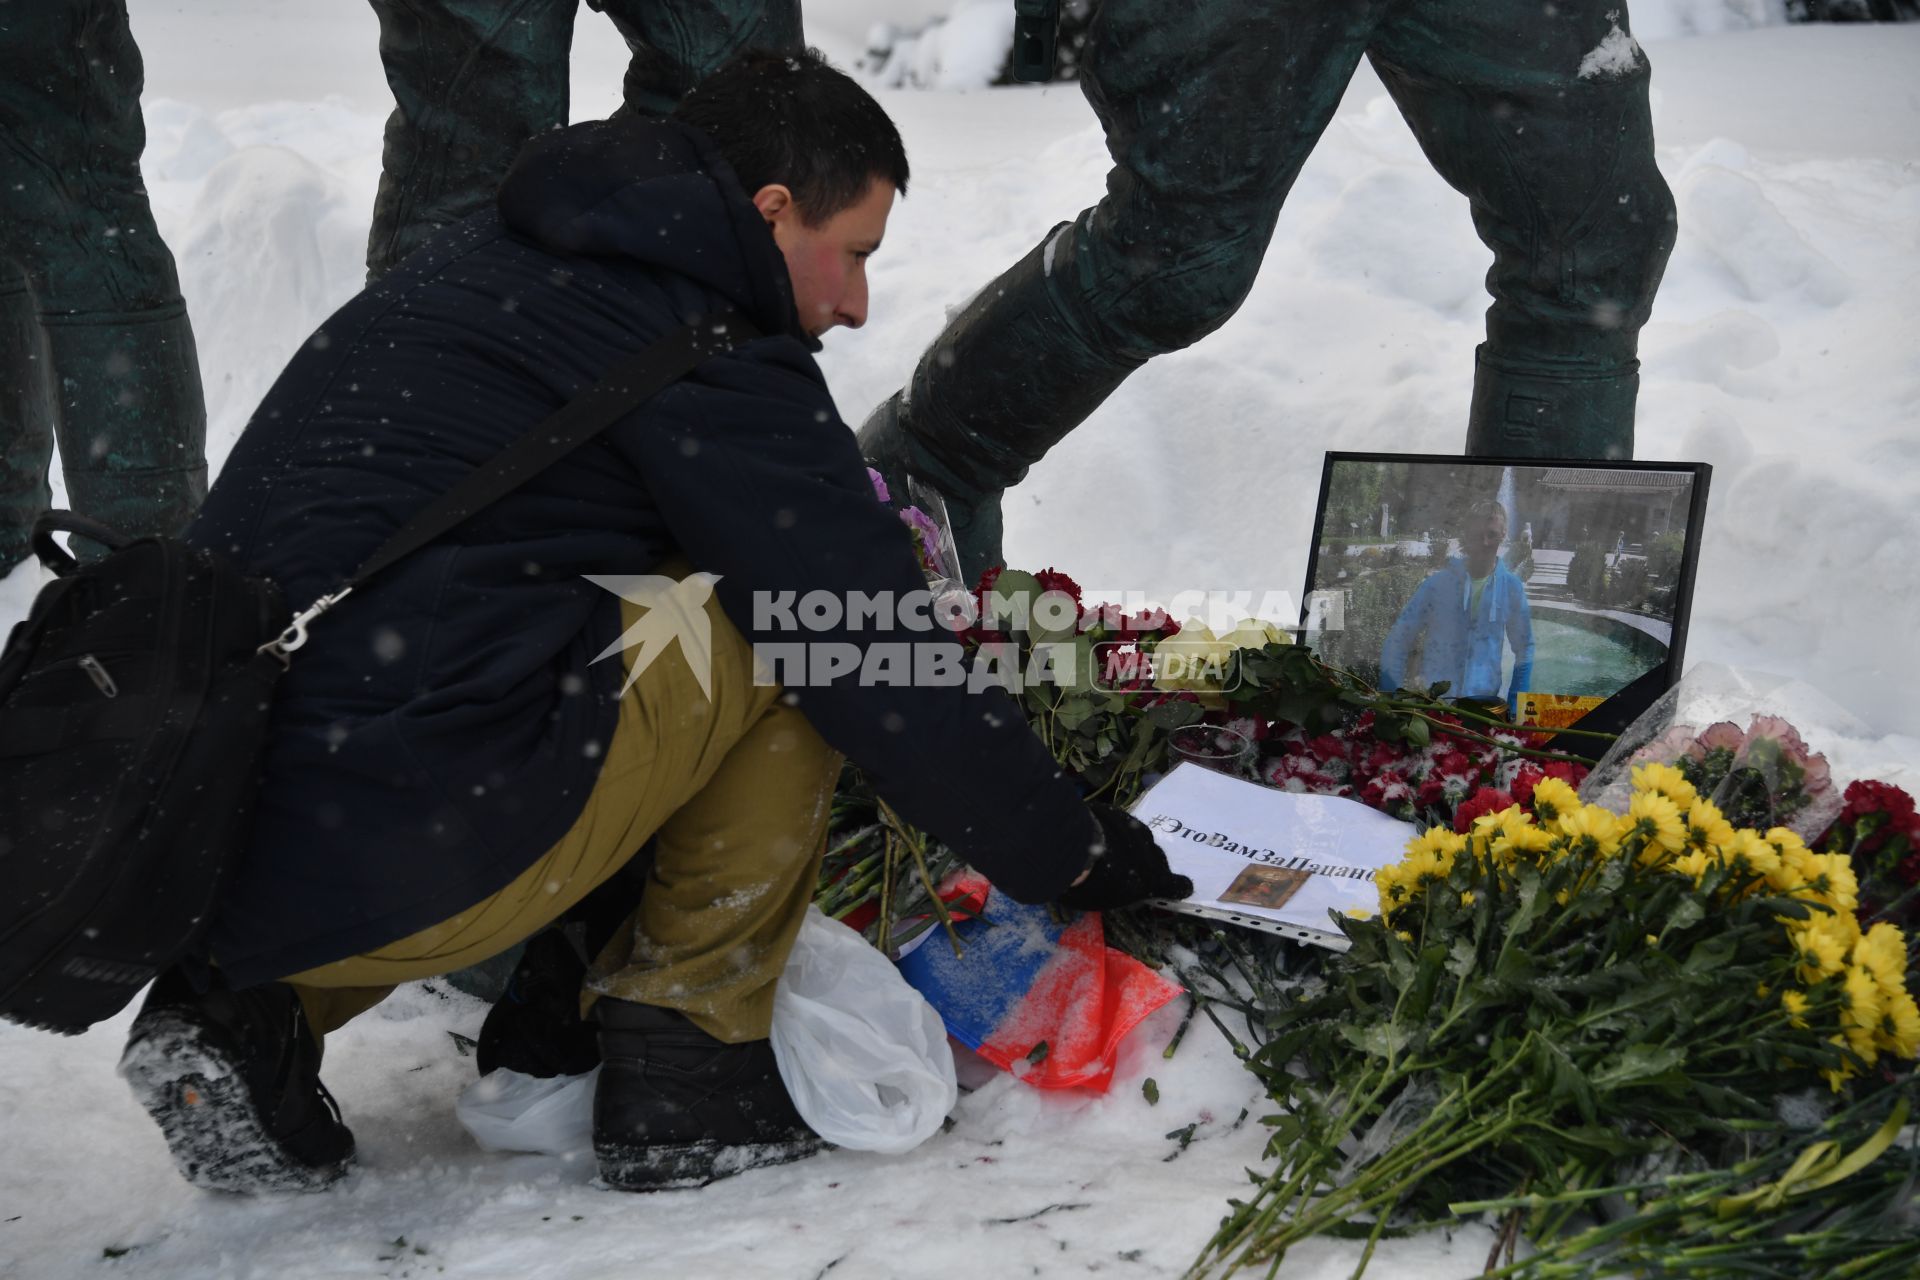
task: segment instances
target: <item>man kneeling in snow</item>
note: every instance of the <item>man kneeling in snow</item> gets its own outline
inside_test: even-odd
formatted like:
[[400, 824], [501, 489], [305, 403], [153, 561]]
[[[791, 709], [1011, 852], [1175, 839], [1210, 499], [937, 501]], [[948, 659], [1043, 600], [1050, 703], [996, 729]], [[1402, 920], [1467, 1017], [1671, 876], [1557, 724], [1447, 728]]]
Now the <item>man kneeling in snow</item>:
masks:
[[[778, 1079], [768, 1041], [774, 987], [812, 892], [842, 752], [903, 815], [951, 844], [1014, 898], [1094, 908], [1189, 892], [1136, 821], [1078, 797], [1005, 694], [957, 686], [861, 686], [856, 676], [787, 690], [755, 679], [754, 641], [784, 639], [753, 602], [814, 592], [910, 595], [923, 581], [898, 519], [875, 501], [861, 458], [811, 356], [822, 333], [867, 318], [866, 268], [909, 169], [896, 129], [867, 93], [814, 57], [747, 56], [696, 88], [668, 122], [606, 121], [550, 132], [529, 143], [490, 210], [447, 230], [332, 317], [285, 370], [237, 444], [190, 537], [276, 579], [296, 607], [329, 591], [409, 517], [637, 350], [731, 304], [767, 335], [709, 360], [585, 446], [384, 573], [317, 621], [279, 688], [254, 831], [212, 926], [213, 990], [176, 972], [158, 981], [135, 1022], [121, 1069], [162, 1128], [177, 1164], [195, 1184], [233, 1190], [318, 1188], [345, 1171], [354, 1142], [318, 1077], [321, 1038], [404, 982], [467, 967], [543, 930], [649, 848], [652, 862], [584, 983], [602, 1061], [594, 1139], [603, 1179], [624, 1190], [696, 1185], [757, 1161], [791, 1159], [817, 1149]], [[585, 576], [678, 578], [679, 642], [595, 662], [648, 614]], [[863, 646], [890, 639], [870, 623], [806, 635], [806, 641]], [[538, 1019], [517, 1018], [514, 1033], [539, 1036]]]

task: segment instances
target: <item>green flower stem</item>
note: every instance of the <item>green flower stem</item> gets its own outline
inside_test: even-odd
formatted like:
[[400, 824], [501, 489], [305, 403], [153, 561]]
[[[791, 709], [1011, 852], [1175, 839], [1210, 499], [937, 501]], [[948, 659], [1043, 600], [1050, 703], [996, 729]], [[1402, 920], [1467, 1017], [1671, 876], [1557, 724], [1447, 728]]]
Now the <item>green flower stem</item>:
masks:
[[882, 800], [879, 804], [880, 811], [888, 824], [902, 833], [902, 838], [914, 859], [920, 880], [924, 886], [934, 914], [946, 931], [951, 946], [956, 957], [963, 954], [964, 948], [945, 903], [940, 897], [926, 861], [924, 835], [902, 821], [889, 805]]
[[1189, 989], [1189, 1006], [1171, 1039], [1163, 1052], [1163, 1059], [1171, 1059], [1182, 1041], [1205, 997], [1196, 991]]
[[[1315, 1201], [1306, 1213], [1290, 1219], [1285, 1228], [1249, 1255], [1251, 1261], [1266, 1256], [1267, 1248], [1286, 1248], [1352, 1216], [1372, 1211], [1386, 1214], [1392, 1205], [1426, 1178], [1464, 1156], [1503, 1137], [1521, 1125], [1521, 1120], [1510, 1118], [1435, 1151], [1411, 1151], [1408, 1157], [1395, 1162], [1397, 1168], [1371, 1167], [1352, 1182]], [[1409, 1142], [1397, 1150], [1414, 1145]]]
[[[1369, 707], [1410, 715], [1451, 736], [1493, 747], [1501, 752], [1533, 759], [1591, 766], [1593, 758], [1552, 751], [1505, 742], [1440, 719], [1414, 704], [1384, 700], [1377, 702], [1368, 702]], [[1618, 736], [1599, 732], [1564, 729], [1548, 731], [1533, 729], [1450, 708], [1443, 714], [1473, 719], [1517, 733], [1551, 732], [1555, 734], [1577, 734], [1610, 740]]]
[[1376, 1213], [1373, 1228], [1368, 1237], [1361, 1256], [1352, 1275], [1352, 1280], [1360, 1280], [1373, 1256], [1378, 1242], [1388, 1223], [1397, 1204], [1397, 1200], [1394, 1204]]
[[[1222, 1257], [1241, 1249], [1242, 1255], [1233, 1266], [1267, 1257], [1271, 1248], [1284, 1249], [1347, 1218], [1371, 1210], [1390, 1215], [1390, 1206], [1438, 1169], [1530, 1122], [1528, 1117], [1516, 1113], [1518, 1103], [1532, 1092], [1524, 1089], [1509, 1099], [1505, 1118], [1495, 1125], [1460, 1127], [1459, 1119], [1480, 1095], [1499, 1086], [1507, 1072], [1524, 1061], [1531, 1033], [1514, 1055], [1477, 1083], [1454, 1097], [1443, 1097], [1418, 1127], [1348, 1183], [1333, 1189], [1293, 1215], [1278, 1232], [1270, 1232], [1281, 1212], [1304, 1197], [1310, 1184], [1316, 1186], [1337, 1155], [1337, 1142], [1322, 1142], [1304, 1158], [1289, 1162], [1295, 1171], [1264, 1208], [1223, 1243], [1218, 1235], [1212, 1251]], [[1417, 1064], [1394, 1073], [1383, 1072], [1362, 1111], [1343, 1109], [1339, 1114], [1351, 1133], [1354, 1115], [1364, 1115], [1390, 1085], [1432, 1064]], [[1427, 1134], [1438, 1127], [1445, 1127], [1457, 1137], [1429, 1145]], [[1271, 1188], [1271, 1178], [1254, 1203], [1266, 1198]]]
[[889, 822], [885, 838], [885, 852], [883, 861], [878, 913], [874, 938], [876, 945], [891, 959], [894, 953], [892, 938], [894, 898], [897, 874], [900, 832]]
[[1687, 1186], [1710, 1182], [1718, 1186], [1738, 1179], [1730, 1177], [1728, 1170], [1716, 1170], [1697, 1174], [1676, 1175], [1644, 1181], [1624, 1183], [1551, 1194], [1539, 1193], [1484, 1200], [1450, 1202], [1447, 1207], [1454, 1214], [1493, 1213], [1514, 1209], [1538, 1211], [1566, 1204], [1577, 1204], [1610, 1196]]

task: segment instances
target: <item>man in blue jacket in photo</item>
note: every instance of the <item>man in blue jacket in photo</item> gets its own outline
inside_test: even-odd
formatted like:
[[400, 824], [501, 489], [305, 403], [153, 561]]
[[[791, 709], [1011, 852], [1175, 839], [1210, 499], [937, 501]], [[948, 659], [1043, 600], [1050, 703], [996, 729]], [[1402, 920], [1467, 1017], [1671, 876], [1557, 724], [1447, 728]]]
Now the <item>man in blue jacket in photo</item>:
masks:
[[[900, 520], [879, 502], [813, 357], [823, 333], [867, 320], [866, 266], [909, 171], [898, 133], [872, 97], [813, 55], [751, 54], [709, 77], [664, 121], [618, 119], [544, 133], [524, 149], [491, 208], [446, 229], [330, 318], [286, 368], [241, 436], [188, 537], [278, 582], [295, 609], [329, 591], [418, 510], [634, 354], [695, 320], [735, 307], [764, 334], [704, 363], [585, 445], [369, 582], [317, 621], [278, 687], [252, 839], [224, 891], [211, 932], [213, 990], [165, 974], [136, 1018], [121, 1068], [195, 1184], [236, 1191], [320, 1188], [348, 1168], [354, 1140], [318, 1077], [321, 1038], [405, 982], [467, 967], [537, 933], [651, 853], [580, 994], [599, 1030], [594, 1140], [602, 1179], [621, 1190], [688, 1186], [818, 1149], [781, 1084], [768, 1041], [775, 985], [813, 893], [842, 756], [905, 818], [951, 846], [1015, 899], [1093, 909], [1190, 892], [1136, 820], [1084, 800], [1000, 689], [861, 682], [858, 672], [785, 690], [757, 675], [754, 644], [794, 641], [755, 601], [815, 593], [911, 596], [925, 584]], [[712, 638], [704, 653], [619, 649], [644, 610], [588, 579], [647, 575], [681, 579]], [[807, 633], [807, 642], [859, 647], [936, 641], [883, 617]]]
[[[1410, 678], [1427, 687], [1445, 681], [1450, 696], [1504, 701], [1514, 715], [1519, 695], [1528, 689], [1534, 658], [1534, 643], [1526, 587], [1498, 556], [1507, 534], [1508, 515], [1496, 501], [1481, 501], [1469, 508], [1466, 530], [1461, 539], [1462, 552], [1422, 582], [1389, 630], [1380, 658], [1380, 684], [1383, 689], [1405, 688]], [[1512, 673], [1503, 690], [1504, 645], [1513, 655]]]

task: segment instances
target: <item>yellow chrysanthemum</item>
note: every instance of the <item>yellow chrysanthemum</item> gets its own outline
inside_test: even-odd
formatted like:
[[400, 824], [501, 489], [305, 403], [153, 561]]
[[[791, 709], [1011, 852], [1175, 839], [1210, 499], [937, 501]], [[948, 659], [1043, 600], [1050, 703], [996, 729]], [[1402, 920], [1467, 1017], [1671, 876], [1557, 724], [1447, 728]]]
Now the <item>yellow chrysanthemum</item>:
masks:
[[1400, 865], [1405, 868], [1413, 884], [1425, 878], [1444, 878], [1450, 874], [1458, 855], [1467, 845], [1467, 837], [1441, 827], [1433, 827], [1410, 842]]
[[1716, 806], [1706, 799], [1697, 797], [1683, 809], [1687, 844], [1692, 848], [1728, 851], [1735, 839], [1735, 830]]
[[1789, 828], [1776, 826], [1767, 831], [1764, 838], [1774, 847], [1782, 859], [1790, 865], [1796, 864], [1810, 854], [1804, 840], [1796, 833]]
[[1532, 807], [1535, 814], [1542, 823], [1549, 823], [1569, 814], [1578, 812], [1581, 806], [1575, 791], [1564, 779], [1553, 777], [1542, 778], [1535, 786], [1532, 795]]
[[1472, 906], [1477, 899], [1476, 893], [1471, 890], [1461, 891], [1460, 900], [1462, 906]]
[[1527, 826], [1532, 822], [1531, 816], [1516, 804], [1496, 812], [1484, 814], [1473, 820], [1471, 835], [1491, 841]]
[[1581, 852], [1609, 852], [1619, 833], [1620, 823], [1618, 816], [1597, 805], [1588, 805], [1562, 812], [1555, 824], [1558, 830], [1579, 847]]
[[1536, 863], [1555, 846], [1555, 838], [1552, 832], [1531, 824], [1527, 824], [1511, 830], [1493, 842], [1490, 851], [1497, 861], [1509, 866], [1522, 858]]
[[1886, 1006], [1879, 984], [1872, 974], [1863, 968], [1856, 966], [1847, 969], [1842, 977], [1841, 992], [1842, 1006], [1841, 1027], [1849, 1045], [1871, 1065], [1877, 1057], [1876, 1035], [1880, 1029]]
[[1720, 847], [1726, 860], [1731, 864], [1743, 865], [1750, 874], [1766, 878], [1771, 889], [1778, 893], [1787, 887], [1776, 880], [1784, 866], [1777, 850], [1758, 833], [1749, 829], [1735, 830], [1730, 839]]
[[1782, 862], [1781, 871], [1775, 882], [1779, 891], [1785, 894], [1804, 895], [1808, 893], [1808, 887], [1821, 871], [1815, 856], [1794, 833], [1787, 829], [1777, 827], [1768, 831], [1764, 838]]
[[1381, 915], [1390, 915], [1395, 908], [1405, 904], [1412, 897], [1412, 883], [1403, 864], [1395, 864], [1378, 870], [1374, 876]]
[[1788, 1015], [1791, 1027], [1805, 1029], [1808, 1025], [1805, 1016], [1810, 1003], [1804, 992], [1789, 989], [1782, 992], [1782, 1003]]
[[[1821, 1074], [1825, 1077], [1833, 1092], [1840, 1092], [1844, 1081], [1851, 1078], [1857, 1073], [1854, 1064], [1849, 1061], [1839, 1068], [1823, 1070]], [[1844, 1047], [1849, 1043], [1843, 1034], [1835, 1034], [1828, 1038], [1830, 1043]]]
[[1633, 789], [1637, 792], [1653, 792], [1662, 795], [1680, 809], [1686, 808], [1696, 797], [1696, 790], [1679, 769], [1671, 765], [1654, 763], [1635, 767], [1632, 771]]
[[1657, 862], [1683, 849], [1686, 844], [1686, 828], [1675, 802], [1654, 791], [1641, 791], [1632, 796], [1626, 818], [1630, 833], [1642, 840], [1640, 860], [1643, 864]]
[[1890, 923], [1882, 921], [1871, 926], [1854, 945], [1851, 957], [1853, 963], [1871, 971], [1883, 989], [1903, 988], [1906, 959], [1905, 939], [1901, 931]]
[[1814, 899], [1840, 913], [1852, 914], [1858, 906], [1858, 888], [1850, 857], [1843, 853], [1807, 854], [1804, 863], [1810, 871], [1805, 889]]
[[1703, 882], [1707, 874], [1719, 866], [1717, 859], [1709, 851], [1698, 849], [1691, 849], [1672, 862], [1671, 869], [1677, 873], [1689, 876], [1697, 887]]
[[1802, 980], [1810, 983], [1840, 973], [1845, 967], [1852, 943], [1851, 937], [1836, 917], [1818, 913], [1812, 919], [1794, 922], [1788, 931], [1791, 945], [1795, 951]]
[[1887, 1001], [1881, 1026], [1880, 1045], [1894, 1055], [1909, 1059], [1920, 1057], [1920, 1007], [1909, 993], [1902, 989], [1891, 994]]

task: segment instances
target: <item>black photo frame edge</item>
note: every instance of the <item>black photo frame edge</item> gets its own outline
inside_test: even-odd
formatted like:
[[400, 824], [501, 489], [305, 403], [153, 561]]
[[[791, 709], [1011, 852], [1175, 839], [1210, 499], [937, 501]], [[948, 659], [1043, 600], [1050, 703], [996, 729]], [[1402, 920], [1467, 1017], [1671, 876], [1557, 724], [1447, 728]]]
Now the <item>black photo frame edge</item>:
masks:
[[1327, 450], [1324, 456], [1312, 527], [1302, 602], [1311, 601], [1320, 553], [1320, 531], [1326, 508], [1334, 464], [1346, 462], [1464, 464], [1476, 466], [1548, 468], [1567, 467], [1588, 469], [1689, 472], [1693, 478], [1679, 579], [1676, 585], [1673, 628], [1665, 662], [1621, 688], [1570, 727], [1579, 729], [1581, 734], [1554, 733], [1546, 742], [1547, 748], [1588, 759], [1598, 758], [1592, 739], [1584, 736], [1588, 732], [1619, 734], [1679, 680], [1683, 669], [1712, 466], [1704, 462], [1502, 457]]

